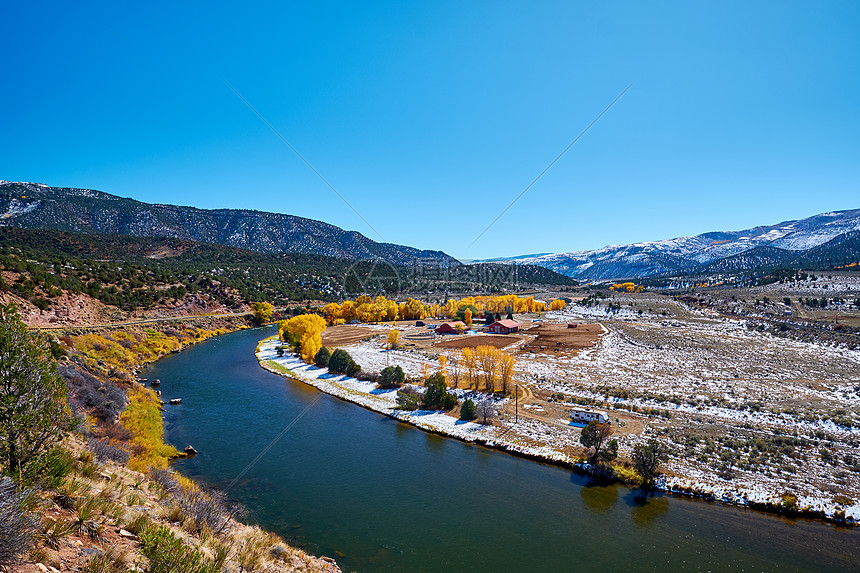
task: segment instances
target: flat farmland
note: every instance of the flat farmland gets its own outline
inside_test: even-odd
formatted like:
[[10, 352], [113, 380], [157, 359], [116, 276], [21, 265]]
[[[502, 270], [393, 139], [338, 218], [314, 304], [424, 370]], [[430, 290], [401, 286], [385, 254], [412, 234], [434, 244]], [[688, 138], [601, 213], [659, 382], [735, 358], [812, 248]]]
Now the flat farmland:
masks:
[[574, 328], [568, 328], [567, 324], [558, 324], [544, 323], [537, 327], [531, 328], [527, 332], [532, 335], [536, 335], [534, 339], [526, 344], [523, 348], [524, 351], [529, 351], [550, 353], [576, 351], [594, 347], [604, 332], [604, 328], [599, 324], [579, 324]]
[[514, 335], [491, 335], [475, 336], [473, 335], [448, 339], [434, 344], [435, 347], [440, 348], [458, 349], [473, 348], [486, 345], [494, 347], [498, 349], [502, 349], [521, 341], [522, 337]]

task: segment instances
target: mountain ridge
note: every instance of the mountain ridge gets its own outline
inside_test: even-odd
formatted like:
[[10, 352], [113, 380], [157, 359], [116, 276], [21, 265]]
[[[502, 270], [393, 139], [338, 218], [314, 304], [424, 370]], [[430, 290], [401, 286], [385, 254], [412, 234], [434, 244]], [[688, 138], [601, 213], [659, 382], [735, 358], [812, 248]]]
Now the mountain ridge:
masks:
[[[534, 257], [522, 257], [502, 259], [515, 264], [529, 264], [542, 266], [577, 279], [602, 280], [621, 278], [642, 278], [650, 276], [681, 274], [700, 271], [717, 271], [722, 266], [717, 262], [726, 261], [722, 270], [739, 270], [749, 268], [751, 264], [772, 265], [778, 259], [786, 264], [796, 261], [800, 265], [803, 253], [824, 245], [838, 237], [860, 230], [860, 209], [822, 213], [798, 220], [794, 220], [737, 231], [712, 231], [693, 236], [620, 245], [609, 245], [600, 249], [567, 252]], [[744, 254], [748, 254], [749, 262], [741, 264]], [[781, 251], [765, 251], [764, 247]], [[830, 260], [830, 255], [823, 255], [824, 259]]]
[[34, 229], [42, 228], [75, 232], [175, 238], [228, 246], [268, 253], [295, 253], [314, 254], [360, 260], [377, 260], [395, 264], [436, 264], [443, 267], [460, 265], [459, 261], [443, 252], [374, 241], [355, 231], [348, 231], [322, 221], [286, 214], [244, 209], [202, 209], [191, 206], [147, 203], [96, 190], [65, 187], [53, 187], [40, 183], [14, 182], [2, 180], [0, 184], [0, 225]]

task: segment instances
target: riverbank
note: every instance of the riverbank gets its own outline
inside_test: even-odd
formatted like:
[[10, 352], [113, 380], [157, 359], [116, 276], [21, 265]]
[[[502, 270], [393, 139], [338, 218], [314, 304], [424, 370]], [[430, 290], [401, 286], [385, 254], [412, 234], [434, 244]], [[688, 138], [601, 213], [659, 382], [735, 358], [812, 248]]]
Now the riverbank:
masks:
[[[92, 332], [65, 335], [53, 340], [52, 349], [60, 359], [60, 372], [69, 389], [69, 399], [75, 412], [84, 420], [52, 455], [59, 472], [55, 485], [37, 491], [37, 536], [20, 564], [9, 570], [19, 573], [90, 571], [129, 571], [172, 570], [171, 559], [211, 565], [208, 571], [227, 570], [324, 573], [341, 572], [334, 559], [314, 556], [285, 542], [282, 538], [238, 519], [237, 508], [220, 492], [207, 490], [166, 466], [169, 460], [184, 456], [164, 441], [162, 414], [163, 404], [157, 392], [137, 377], [140, 369], [166, 356], [212, 338], [251, 327], [244, 317], [201, 317], [182, 322], [156, 325], [115, 325]], [[151, 543], [154, 538], [173, 545], [170, 556]]]
[[[287, 353], [279, 357], [276, 348], [280, 344], [274, 337], [260, 342], [256, 354], [257, 359], [263, 369], [303, 382], [331, 395], [354, 403], [433, 433], [483, 445], [509, 453], [585, 473], [588, 468], [584, 461], [575, 451], [578, 447], [578, 434], [571, 431], [554, 432], [549, 436], [544, 425], [528, 419], [520, 419], [517, 425], [514, 420], [500, 419], [495, 425], [487, 426], [472, 422], [464, 422], [439, 411], [403, 411], [397, 409], [396, 390], [382, 390], [374, 383], [328, 373], [327, 369], [306, 364], [298, 357]], [[741, 484], [722, 485], [707, 481], [705, 476], [686, 476], [678, 474], [658, 479], [657, 488], [673, 495], [691, 497], [775, 513], [824, 520], [844, 524], [855, 524], [860, 518], [860, 507], [851, 500], [841, 504], [821, 496], [795, 496], [760, 488], [748, 488]], [[463, 390], [454, 390], [459, 394], [465, 394]], [[499, 400], [499, 406], [504, 405], [505, 400]]]

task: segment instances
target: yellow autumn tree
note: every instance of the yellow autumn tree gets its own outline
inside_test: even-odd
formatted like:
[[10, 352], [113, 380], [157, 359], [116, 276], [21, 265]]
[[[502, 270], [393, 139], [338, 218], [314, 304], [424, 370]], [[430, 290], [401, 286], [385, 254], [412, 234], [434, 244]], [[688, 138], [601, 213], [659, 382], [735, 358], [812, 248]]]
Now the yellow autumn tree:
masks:
[[304, 314], [293, 317], [288, 320], [279, 323], [279, 336], [282, 341], [287, 342], [299, 350], [304, 361], [310, 363], [322, 346], [321, 335], [326, 327], [326, 320], [321, 316], [314, 314]]
[[507, 395], [509, 392], [509, 387], [513, 380], [515, 364], [514, 358], [509, 353], [498, 351], [499, 361], [500, 378], [503, 392]]
[[450, 359], [450, 376], [449, 378], [453, 384], [453, 388], [458, 388], [459, 384], [462, 374], [460, 362], [455, 356]]
[[556, 299], [551, 302], [548, 310], [553, 311], [563, 310], [566, 306], [566, 302], [561, 299]]
[[387, 340], [390, 349], [395, 349], [398, 347], [399, 337], [399, 331], [394, 329], [388, 331]]
[[471, 309], [467, 308], [466, 307], [464, 314], [464, 321], [467, 326], [471, 327], [472, 325], [472, 313]]
[[462, 352], [462, 360], [466, 378], [467, 388], [473, 388], [477, 389], [477, 358], [474, 350], [470, 348], [465, 348]]
[[251, 306], [251, 311], [255, 321], [261, 325], [270, 322], [272, 319], [274, 309], [273, 305], [268, 302], [254, 302]]
[[440, 354], [437, 359], [438, 365], [438, 372], [447, 378], [447, 373], [446, 369], [448, 361], [448, 358], [444, 355]]
[[475, 348], [477, 362], [484, 379], [484, 385], [487, 392], [495, 392], [496, 378], [498, 367], [498, 356], [495, 348], [488, 345], [482, 345]]

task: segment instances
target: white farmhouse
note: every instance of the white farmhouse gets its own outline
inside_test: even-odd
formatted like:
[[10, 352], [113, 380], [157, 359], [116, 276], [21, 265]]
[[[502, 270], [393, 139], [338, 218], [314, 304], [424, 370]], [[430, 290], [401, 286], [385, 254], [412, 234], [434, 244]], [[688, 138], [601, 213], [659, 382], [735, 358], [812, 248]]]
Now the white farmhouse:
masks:
[[571, 411], [570, 416], [572, 421], [578, 423], [588, 423], [594, 421], [601, 423], [606, 423], [609, 421], [609, 417], [605, 412], [588, 408], [575, 408]]

